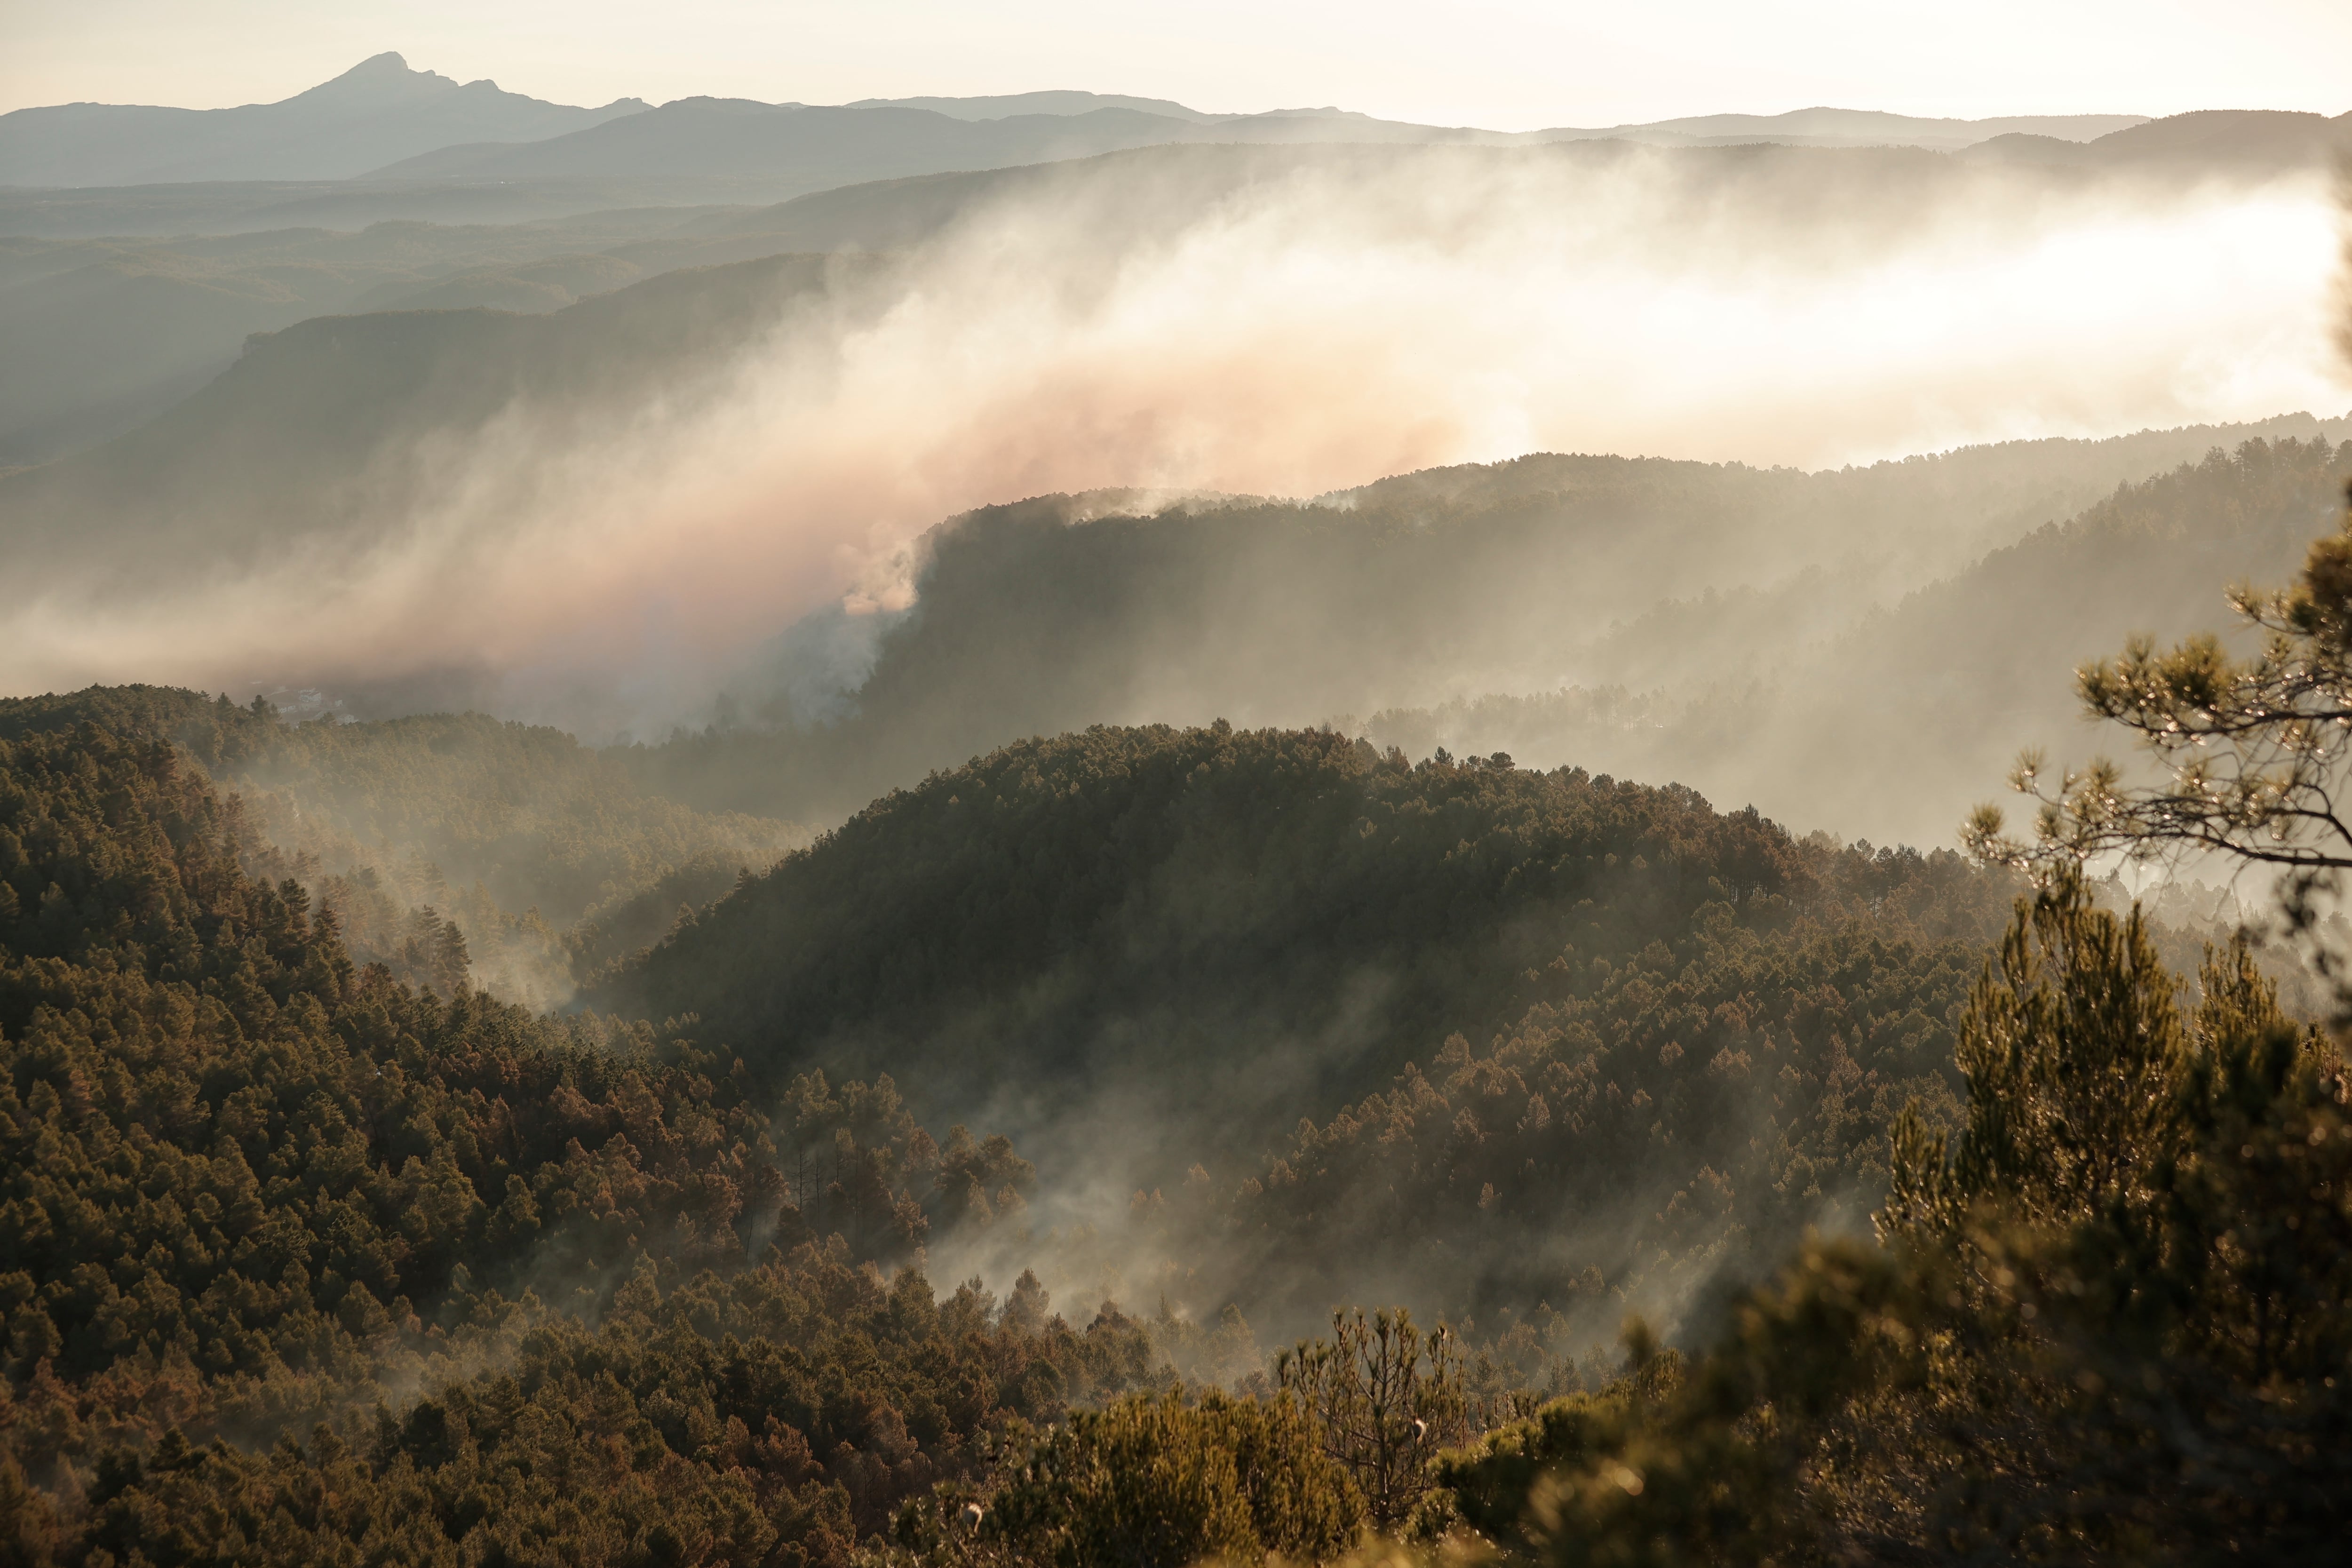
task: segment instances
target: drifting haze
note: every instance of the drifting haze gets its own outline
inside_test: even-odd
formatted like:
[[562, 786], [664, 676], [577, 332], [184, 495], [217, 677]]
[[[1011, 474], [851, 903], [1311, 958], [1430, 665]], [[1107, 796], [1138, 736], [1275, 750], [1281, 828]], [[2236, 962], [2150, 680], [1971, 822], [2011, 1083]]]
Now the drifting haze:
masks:
[[10, 620], [0, 683], [19, 690], [127, 679], [312, 687], [467, 670], [501, 710], [582, 721], [584, 690], [608, 725], [686, 718], [746, 647], [829, 600], [856, 611], [906, 603], [909, 542], [943, 515], [982, 502], [1108, 486], [1311, 495], [1391, 472], [1550, 448], [1822, 467], [2009, 437], [2098, 434], [2340, 404], [2326, 332], [2336, 221], [2318, 181], [2164, 192], [1962, 166], [1926, 153], [1727, 155], [1357, 150], [1276, 163], [1220, 185], [1102, 161], [979, 206], [897, 262], [782, 304], [718, 383], [657, 387], [591, 427], [525, 398], [470, 437], [439, 436], [400, 457], [426, 484], [393, 516], [358, 507], [324, 530], [294, 508], [274, 545], [219, 570], [128, 584], [119, 575], [167, 512], [75, 522], [108, 560], [101, 572], [63, 559]]

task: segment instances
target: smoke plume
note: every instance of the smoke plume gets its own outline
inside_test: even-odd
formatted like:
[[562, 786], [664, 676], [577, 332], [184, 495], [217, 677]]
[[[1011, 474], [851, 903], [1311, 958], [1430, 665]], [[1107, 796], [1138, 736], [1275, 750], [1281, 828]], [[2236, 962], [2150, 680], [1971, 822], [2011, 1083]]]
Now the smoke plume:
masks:
[[965, 214], [898, 260], [756, 324], [713, 395], [669, 396], [662, 387], [592, 427], [524, 397], [481, 428], [406, 455], [432, 476], [428, 493], [365, 525], [301, 533], [262, 563], [123, 593], [59, 577], [21, 584], [0, 641], [0, 686], [18, 691], [131, 679], [219, 687], [339, 686], [465, 672], [469, 700], [605, 733], [700, 715], [723, 672], [781, 626], [831, 602], [852, 615], [906, 606], [920, 532], [961, 509], [1034, 494], [1106, 487], [1313, 495], [1392, 472], [1549, 448], [1826, 467], [1974, 442], [2258, 416], [2344, 401], [2326, 332], [2336, 221], [2322, 181], [2165, 189], [2074, 182], [1917, 153], [1780, 155], [1338, 149], [1256, 163], [1205, 195], [1197, 181], [1155, 195], [1148, 161], [1036, 182]]

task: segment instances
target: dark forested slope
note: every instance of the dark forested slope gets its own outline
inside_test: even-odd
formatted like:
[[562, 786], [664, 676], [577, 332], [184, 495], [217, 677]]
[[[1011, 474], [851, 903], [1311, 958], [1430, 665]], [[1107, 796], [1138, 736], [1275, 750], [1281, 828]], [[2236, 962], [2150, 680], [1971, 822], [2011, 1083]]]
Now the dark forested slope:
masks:
[[[1795, 839], [1751, 811], [1720, 815], [1690, 791], [1444, 755], [1418, 765], [1331, 732], [1240, 731], [1107, 729], [1010, 747], [890, 795], [713, 907], [600, 987], [599, 1005], [656, 1016], [685, 1012], [760, 1071], [893, 1072], [1027, 1128], [1055, 1212], [1084, 1223], [1019, 1255], [1069, 1279], [1149, 1279], [1196, 1312], [1236, 1301], [1254, 1321], [1288, 1331], [1342, 1300], [1411, 1300], [1512, 1337], [1522, 1374], [1540, 1382], [1633, 1305], [1671, 1328], [1706, 1321], [1712, 1293], [1754, 1277], [1811, 1226], [1853, 1229], [1885, 1194], [1892, 1118], [1909, 1100], [1937, 1123], [1957, 1113], [1952, 1031], [2019, 884], [1954, 856]], [[2193, 961], [2196, 936], [2179, 932], [2169, 950]]]
[[576, 973], [657, 941], [684, 908], [705, 904], [809, 836], [793, 825], [734, 814], [708, 815], [639, 790], [620, 767], [560, 731], [471, 715], [427, 715], [371, 722], [284, 722], [263, 700], [249, 707], [164, 688], [92, 689], [68, 695], [0, 701], [0, 738], [74, 733], [79, 726], [174, 744], [220, 788], [238, 792], [242, 820], [299, 880], [337, 909], [342, 940], [360, 962], [382, 961], [403, 979], [443, 992], [468, 980], [509, 999], [548, 1005], [569, 998]]
[[[1128, 495], [1057, 498], [979, 510], [941, 526], [928, 540], [915, 612], [886, 629], [819, 616], [740, 678], [727, 700], [733, 724], [624, 753], [648, 786], [707, 805], [820, 818], [844, 815], [887, 789], [1011, 740], [1100, 722], [1165, 721], [1298, 724], [1387, 715], [1373, 738], [1424, 756], [1434, 744], [1654, 777], [1703, 778], [1711, 793], [1802, 807], [1799, 784], [1743, 763], [1769, 736], [1708, 734], [1704, 747], [1605, 722], [1567, 745], [1531, 725], [1528, 743], [1411, 733], [1396, 714], [1466, 697], [1620, 687], [1680, 705], [1718, 685], [1771, 680], [1874, 613], [2133, 481], [2260, 430], [2293, 437], [2294, 468], [2307, 480], [2333, 458], [2313, 458], [2318, 422], [2295, 417], [2256, 427], [2196, 427], [2093, 442], [2018, 442], [1818, 474], [1656, 459], [1549, 455], [1400, 476], [1310, 505], [1200, 502], [1138, 516]], [[2137, 601], [2071, 560], [2051, 563], [2050, 591], [2125, 616]], [[2210, 596], [2215, 559], [2157, 554], [2148, 564], [2180, 592]], [[1874, 668], [1864, 660], [1819, 677], [1824, 691], [1843, 696]], [[2016, 673], [2062, 691], [2073, 654]], [[1939, 841], [1953, 807], [1889, 834]], [[2309, 528], [2327, 489], [2315, 483], [2284, 526]], [[2245, 570], [2268, 569], [2267, 555], [2242, 551]], [[845, 658], [845, 640], [862, 630], [873, 639]]]
[[1231, 1104], [1224, 1114], [1262, 1129], [1301, 1092], [1366, 1082], [1433, 1030], [1486, 1026], [1512, 1014], [1523, 973], [1554, 955], [1560, 922], [1600, 923], [1632, 946], [1682, 928], [1699, 903], [1769, 899], [1785, 892], [1796, 870], [1787, 837], [1754, 815], [1719, 816], [1689, 792], [1515, 770], [1505, 758], [1416, 768], [1328, 732], [1235, 731], [1222, 723], [1200, 730], [1106, 729], [1009, 747], [884, 798], [671, 936], [602, 989], [606, 1005], [655, 1016], [690, 1012], [770, 1071], [883, 1062], [960, 1086], [1058, 1103], [1137, 1078]]
[[[100, 1448], [89, 1484], [62, 1508], [43, 1493], [17, 1494], [14, 1519], [0, 1512], [0, 1540], [37, 1568], [47, 1548], [69, 1563], [91, 1547], [124, 1561], [231, 1563], [288, 1568], [349, 1560], [438, 1563], [695, 1563], [745, 1568], [846, 1568], [884, 1533], [901, 1502], [942, 1482], [970, 1488], [1011, 1438], [1080, 1406], [1174, 1380], [1143, 1324], [1108, 1307], [1075, 1330], [1030, 1279], [1003, 1301], [969, 1284], [940, 1299], [913, 1268], [885, 1279], [834, 1249], [809, 1247], [727, 1277], [708, 1271], [664, 1288], [647, 1268], [623, 1281], [599, 1329], [562, 1319], [534, 1321], [496, 1366], [369, 1419], [286, 1435], [265, 1450], [190, 1443], [175, 1426], [152, 1446]], [[28, 1423], [51, 1414], [49, 1390], [37, 1387], [22, 1412]]]
[[2242, 949], [2213, 954], [2189, 985], [2156, 957], [2137, 920], [2095, 909], [2063, 878], [2025, 910], [1958, 1024], [1955, 1051], [1970, 1076], [1964, 1121], [1948, 1137], [1909, 1121], [1899, 1129], [1878, 1242], [1811, 1237], [1770, 1286], [1748, 1293], [1710, 1353], [1693, 1363], [1634, 1344], [1638, 1373], [1612, 1389], [1572, 1395], [1434, 1467], [1464, 1519], [1505, 1549], [1552, 1563], [1990, 1562], [2334, 1564], [2349, 1524], [2344, 1434], [2352, 1428], [2352, 1218], [2347, 1074], [2336, 1042], [2284, 1015]]
[[[464, 990], [446, 1001], [349, 961], [334, 911], [293, 879], [254, 876], [278, 859], [168, 741], [83, 720], [0, 736], [0, 1311], [8, 1339], [0, 1398], [0, 1557], [37, 1563], [52, 1545], [156, 1561], [257, 1560], [263, 1520], [277, 1517], [270, 1561], [295, 1563], [374, 1531], [444, 1553], [489, 1514], [492, 1534], [572, 1538], [592, 1557], [702, 1526], [837, 1561], [906, 1491], [971, 1466], [980, 1432], [1147, 1372], [1150, 1347], [1115, 1315], [1084, 1342], [1048, 1314], [1033, 1281], [1004, 1310], [971, 1291], [940, 1307], [918, 1274], [886, 1290], [869, 1268], [1019, 1205], [1028, 1169], [1001, 1140], [933, 1139], [912, 1122], [887, 1080], [833, 1088], [814, 1077], [751, 1098], [741, 1066], [673, 1031], [583, 1018], [554, 1023]], [[369, 1425], [364, 1411], [505, 1362], [506, 1374]], [[215, 1437], [266, 1447], [280, 1431], [310, 1439], [248, 1460]], [[188, 1516], [180, 1504], [222, 1487], [224, 1508]]]
[[[1023, 1422], [1166, 1384], [1201, 1331], [1163, 1312], [1149, 1323], [1083, 1287], [1161, 1283], [1197, 1319], [1236, 1302], [1264, 1328], [1305, 1326], [1336, 1300], [1412, 1299], [1481, 1344], [1482, 1409], [1519, 1410], [1512, 1392], [1581, 1387], [1610, 1364], [1590, 1352], [1630, 1307], [1695, 1332], [1810, 1225], [1849, 1227], [1887, 1191], [1897, 1109], [1937, 1127], [1961, 1120], [1953, 1043], [2013, 884], [1951, 857], [1799, 842], [1751, 811], [1719, 815], [1688, 790], [1527, 771], [1501, 757], [1408, 764], [1328, 732], [1099, 729], [1023, 744], [897, 792], [606, 973], [603, 999], [663, 1025], [535, 1017], [463, 984], [442, 996], [352, 962], [334, 900], [295, 875], [196, 766], [254, 765], [256, 756], [302, 778], [383, 773], [388, 810], [447, 777], [521, 781], [562, 749], [524, 730], [447, 771], [408, 750], [466, 739], [463, 726], [298, 728], [182, 693], [94, 692], [0, 710], [0, 1546], [29, 1561], [296, 1562], [361, 1547], [390, 1561], [707, 1561], [843, 1565], [895, 1510], [937, 1485], [1003, 1485], [1025, 1451]], [[929, 1253], [1021, 1274], [1021, 1258], [1079, 1285], [1082, 1330], [1024, 1272], [1001, 1303], [973, 1281], [942, 1299], [915, 1267]], [[932, 1137], [914, 1111], [992, 1101], [1032, 1119], [1042, 1173], [1002, 1138]], [[1256, 1369], [1249, 1323], [1228, 1308], [1221, 1376]], [[1027, 1217], [1034, 1205], [1091, 1222], [1048, 1232]]]
[[1569, 758], [1640, 776], [1679, 776], [1717, 795], [1737, 793], [1780, 815], [1875, 836], [1937, 841], [1998, 782], [2022, 745], [2068, 752], [2080, 745], [2073, 670], [2137, 633], [2168, 638], [2228, 620], [2224, 585], [2287, 574], [2340, 501], [2352, 449], [2330, 441], [2340, 424], [2242, 442], [2119, 486], [2065, 521], [2054, 521], [1948, 575], [1875, 606], [1856, 603], [1825, 570], [1770, 592], [1750, 589], [1673, 599], [1623, 621], [1589, 652], [1585, 674], [1544, 691], [1494, 690], [1423, 709], [1390, 709], [1346, 723], [1378, 742], [1423, 755], [1431, 748], [1505, 749], [1535, 762]]
[[[1950, 854], [1841, 848], [1816, 841], [1796, 847], [1801, 871], [1781, 898], [1702, 904], [1682, 929], [1641, 944], [1619, 941], [1610, 923], [1570, 921], [1530, 984], [1528, 1010], [1492, 1035], [1429, 1041], [1387, 1086], [1297, 1127], [1272, 1157], [1230, 1165], [1141, 1218], [1153, 1233], [1234, 1268], [1260, 1313], [1307, 1316], [1328, 1304], [1336, 1280], [1358, 1299], [1412, 1299], [1498, 1332], [1534, 1310], [1551, 1358], [1608, 1337], [1630, 1303], [1666, 1328], [1687, 1331], [1710, 1285], [1753, 1279], [1810, 1227], [1857, 1229], [1885, 1193], [1891, 1119], [1912, 1100], [1939, 1123], [1956, 1105], [1951, 1033], [2011, 889]], [[1540, 1383], [1549, 1362], [1534, 1356], [1523, 1371]]]
[[766, 1073], [892, 1071], [1018, 1124], [1044, 1163], [1046, 1194], [1091, 1227], [1044, 1247], [1065, 1279], [1149, 1279], [1197, 1312], [1235, 1300], [1253, 1320], [1290, 1330], [1344, 1299], [1407, 1299], [1479, 1318], [1549, 1305], [1586, 1336], [1633, 1300], [1675, 1322], [1710, 1279], [1744, 1278], [1814, 1223], [1854, 1224], [1884, 1188], [1887, 1121], [1907, 1098], [1950, 1106], [1949, 1027], [2012, 887], [1957, 859], [1796, 841], [1752, 811], [1720, 815], [1690, 791], [1447, 757], [1416, 765], [1330, 732], [1244, 731], [1105, 729], [1010, 747], [887, 797], [705, 912], [601, 987], [598, 1005], [656, 1016], [694, 1011], [699, 1029]]

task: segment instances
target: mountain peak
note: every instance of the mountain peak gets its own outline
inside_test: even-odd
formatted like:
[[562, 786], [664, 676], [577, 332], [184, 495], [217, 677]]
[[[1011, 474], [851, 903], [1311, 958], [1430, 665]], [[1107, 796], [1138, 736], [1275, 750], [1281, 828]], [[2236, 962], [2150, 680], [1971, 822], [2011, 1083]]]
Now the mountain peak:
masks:
[[465, 85], [438, 72], [414, 69], [398, 51], [383, 51], [291, 98], [216, 110], [161, 111], [132, 106], [84, 105], [72, 110], [39, 107], [0, 117], [0, 184], [52, 187], [201, 181], [344, 179], [434, 150], [463, 144], [526, 142], [577, 131], [644, 108], [625, 99], [598, 110], [555, 104], [504, 91], [487, 78]]
[[386, 107], [436, 97], [458, 89], [457, 81], [436, 72], [413, 69], [400, 52], [388, 51], [366, 58], [344, 72], [285, 101], [314, 103], [328, 102], [356, 107]]

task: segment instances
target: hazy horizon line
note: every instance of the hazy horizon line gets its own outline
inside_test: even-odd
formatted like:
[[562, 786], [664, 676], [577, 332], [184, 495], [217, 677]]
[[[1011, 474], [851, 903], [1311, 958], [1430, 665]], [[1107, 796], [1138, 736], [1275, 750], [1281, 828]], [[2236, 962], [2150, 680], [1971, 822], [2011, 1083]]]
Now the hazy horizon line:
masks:
[[[31, 110], [92, 107], [171, 109], [199, 112], [268, 107], [291, 100], [388, 56], [417, 74], [440, 76], [460, 88], [482, 86], [560, 107], [591, 109], [633, 100], [655, 109], [703, 98], [767, 104], [775, 107], [836, 108], [871, 107], [923, 99], [956, 101], [1069, 93], [1169, 102], [1194, 113], [1227, 120], [1288, 114], [1333, 114], [1438, 129], [1483, 131], [1501, 134], [1528, 134], [1556, 131], [1600, 132], [1642, 129], [1685, 121], [1727, 118], [1771, 121], [1811, 112], [1868, 114], [1931, 123], [1970, 124], [2009, 120], [2111, 118], [2133, 115], [2147, 121], [2233, 108], [2223, 103], [2154, 113], [2141, 108], [2066, 108], [1969, 113], [1814, 100], [1770, 109], [1724, 107], [1659, 114], [1646, 119], [1567, 116], [1521, 127], [1355, 108], [1344, 103], [1283, 102], [1260, 108], [1209, 108], [1164, 93], [1060, 85], [1007, 88], [992, 90], [868, 93], [831, 101], [789, 97], [768, 99], [719, 90], [686, 92], [662, 96], [642, 91], [624, 92], [599, 102], [572, 102], [505, 84], [493, 76], [466, 78], [412, 61], [403, 49], [390, 48], [362, 58], [342, 70], [287, 88], [277, 97], [197, 102], [172, 102], [100, 97], [13, 100], [0, 97], [0, 116]], [[2335, 119], [2326, 109], [2278, 110], [2256, 108], [2238, 111], [2312, 113]]]

